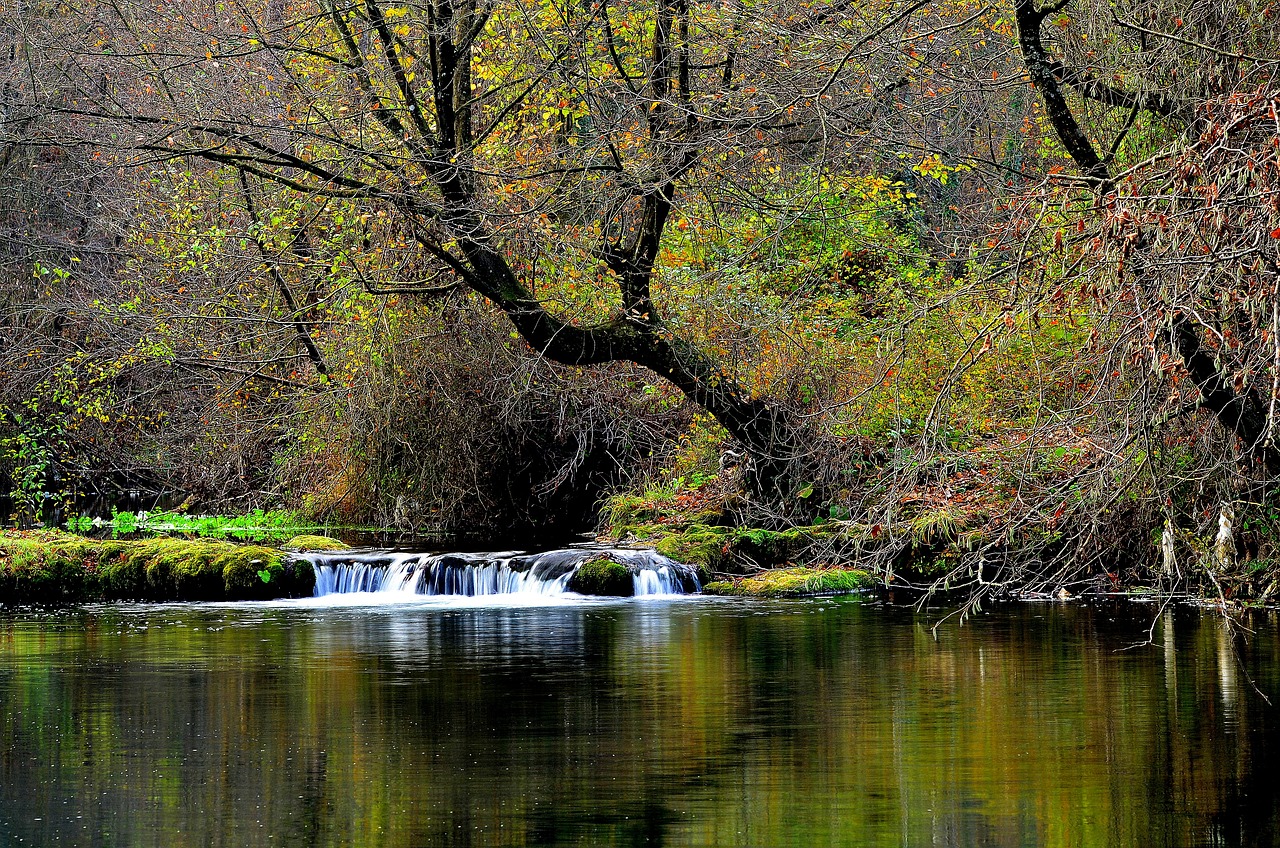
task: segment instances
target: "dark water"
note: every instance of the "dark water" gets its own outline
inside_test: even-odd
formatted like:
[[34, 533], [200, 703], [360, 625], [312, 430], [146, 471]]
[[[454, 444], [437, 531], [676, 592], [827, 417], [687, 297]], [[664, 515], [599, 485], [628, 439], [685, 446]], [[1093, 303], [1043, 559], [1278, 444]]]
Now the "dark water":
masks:
[[125, 607], [0, 617], [0, 846], [65, 844], [110, 846], [855, 845], [1131, 846], [1274, 845], [1280, 841], [1280, 718], [1254, 691], [1249, 679], [1280, 705], [1280, 643], [1275, 615], [1256, 617], [1249, 641], [1233, 638], [1213, 616], [1185, 609], [1158, 619], [1154, 645], [1125, 649], [1144, 637], [1156, 610], [1044, 604], [1005, 607], [930, 635], [926, 618], [907, 609], [832, 600], [767, 603], [687, 600], [508, 608], [420, 604], [378, 608], [297, 606]]

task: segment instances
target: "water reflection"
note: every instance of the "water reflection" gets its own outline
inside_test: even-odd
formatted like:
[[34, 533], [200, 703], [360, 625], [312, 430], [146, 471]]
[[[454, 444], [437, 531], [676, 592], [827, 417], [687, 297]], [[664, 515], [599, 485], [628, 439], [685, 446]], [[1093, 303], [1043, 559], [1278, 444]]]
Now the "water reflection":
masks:
[[[1136, 617], [1124, 608], [1048, 605], [1003, 608], [933, 634], [928, 620], [906, 609], [833, 601], [745, 603], [705, 601], [519, 607], [128, 607], [0, 619], [0, 845], [65, 843], [89, 845], [1119, 845], [1276, 844], [1279, 793], [1269, 778], [1280, 729], [1253, 685], [1273, 696], [1280, 690], [1275, 616], [1258, 617], [1247, 644], [1212, 617], [1175, 609]], [[1152, 645], [1132, 648], [1146, 633], [1158, 614]]]

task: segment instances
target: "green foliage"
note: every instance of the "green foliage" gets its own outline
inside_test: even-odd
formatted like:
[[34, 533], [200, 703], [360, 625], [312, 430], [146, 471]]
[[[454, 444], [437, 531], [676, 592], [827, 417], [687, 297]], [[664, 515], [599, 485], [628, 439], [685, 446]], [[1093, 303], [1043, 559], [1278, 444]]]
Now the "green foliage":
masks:
[[[271, 511], [255, 510], [247, 514], [231, 516], [217, 515], [193, 516], [171, 512], [138, 513], [113, 511], [112, 519], [104, 524], [118, 535], [131, 535], [139, 533], [192, 535], [202, 537], [265, 541], [284, 540], [296, 535], [299, 530], [319, 529], [320, 525], [306, 521], [297, 513], [289, 511]], [[85, 523], [82, 518], [69, 520], [67, 530], [82, 529]], [[325, 538], [318, 536], [298, 536], [310, 539]]]
[[126, 535], [131, 535], [138, 532], [138, 517], [135, 513], [124, 511], [124, 512], [113, 510], [112, 517], [110, 524], [112, 530], [119, 534]]
[[671, 529], [700, 525], [714, 524], [722, 519], [727, 503], [734, 499], [736, 493], [728, 493], [711, 484], [693, 488], [681, 477], [672, 481], [634, 493], [618, 493], [606, 499], [601, 510], [601, 523], [607, 534], [616, 537], [631, 535], [642, 537], [653, 535], [655, 529], [665, 527]]
[[956, 541], [964, 521], [964, 517], [960, 509], [952, 504], [922, 511], [910, 521], [910, 532], [912, 539], [916, 544], [925, 545], [944, 544]]
[[55, 488], [51, 482], [52, 472], [59, 456], [66, 457], [71, 452], [66, 440], [66, 436], [60, 423], [48, 423], [33, 412], [24, 413], [10, 413], [11, 426], [0, 429], [0, 470], [6, 469], [10, 485], [7, 495], [14, 503], [13, 519], [20, 525], [39, 522], [47, 502], [58, 498], [63, 492], [49, 490]]
[[635, 525], [650, 523], [668, 514], [668, 506], [675, 496], [675, 489], [663, 487], [650, 489], [640, 493], [621, 493], [608, 498], [602, 510], [601, 518], [603, 526], [622, 532]]
[[88, 533], [93, 529], [94, 523], [91, 517], [83, 515], [69, 517], [64, 523], [64, 529], [73, 533]]

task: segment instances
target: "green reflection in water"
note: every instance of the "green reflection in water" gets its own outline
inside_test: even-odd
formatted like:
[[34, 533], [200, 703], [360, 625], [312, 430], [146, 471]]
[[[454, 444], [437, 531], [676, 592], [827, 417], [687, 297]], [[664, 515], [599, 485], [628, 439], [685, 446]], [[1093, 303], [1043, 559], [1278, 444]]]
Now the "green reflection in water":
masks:
[[890, 845], [1109, 846], [1275, 844], [1280, 838], [1280, 791], [1273, 783], [1280, 724], [1256, 691], [1280, 692], [1276, 617], [1257, 616], [1249, 642], [1234, 638], [1211, 615], [1169, 611], [1156, 623], [1154, 645], [1125, 649], [1146, 635], [1154, 609], [1048, 605], [1008, 606], [932, 634], [928, 618], [906, 609], [833, 600], [778, 602], [687, 600], [525, 608], [234, 606], [141, 606], [0, 618], [0, 845], [55, 843], [113, 846], [422, 845]]

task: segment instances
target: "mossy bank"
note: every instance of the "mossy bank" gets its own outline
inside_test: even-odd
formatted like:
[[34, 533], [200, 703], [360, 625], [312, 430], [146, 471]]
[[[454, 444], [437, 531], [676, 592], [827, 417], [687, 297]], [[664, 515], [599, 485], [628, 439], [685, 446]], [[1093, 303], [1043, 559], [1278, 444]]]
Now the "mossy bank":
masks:
[[838, 523], [819, 524], [775, 530], [699, 524], [695, 523], [682, 526], [646, 525], [629, 527], [613, 534], [650, 544], [661, 554], [698, 569], [706, 594], [757, 597], [794, 597], [868, 591], [884, 582], [866, 570], [834, 564], [822, 556], [847, 545], [848, 526]]
[[35, 604], [52, 605], [102, 601], [188, 601], [255, 600], [309, 596], [314, 589], [314, 572], [309, 563], [292, 560], [282, 552], [257, 545], [240, 545], [224, 541], [163, 538], [132, 541], [90, 539], [56, 531], [0, 532], [0, 606]]

